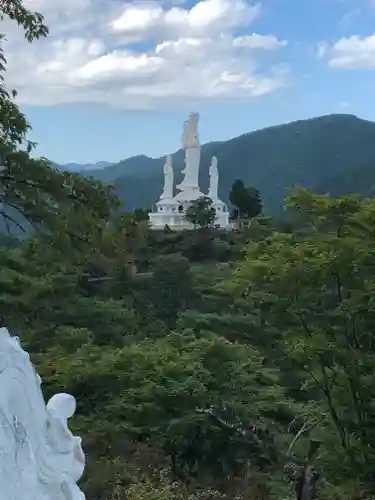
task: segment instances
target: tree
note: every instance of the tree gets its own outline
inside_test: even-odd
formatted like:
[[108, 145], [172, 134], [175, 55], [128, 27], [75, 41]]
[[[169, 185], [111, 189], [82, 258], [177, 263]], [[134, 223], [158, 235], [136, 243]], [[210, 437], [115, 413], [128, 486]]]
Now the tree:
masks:
[[[255, 321], [261, 326], [263, 333], [278, 360], [274, 360], [289, 377], [283, 379], [291, 388], [299, 378], [299, 387], [293, 396], [310, 402], [305, 406], [311, 420], [318, 416], [320, 438], [324, 439], [325, 459], [328, 470], [334, 470], [338, 477], [355, 477], [370, 485], [372, 480], [372, 466], [375, 456], [375, 440], [372, 423], [375, 418], [375, 385], [373, 375], [375, 348], [373, 337], [374, 324], [375, 262], [375, 201], [350, 196], [336, 199], [310, 193], [302, 189], [291, 192], [286, 206], [298, 212], [304, 223], [304, 233], [296, 235], [274, 233], [264, 241], [250, 244], [246, 260], [239, 268], [232, 282], [235, 297], [246, 297]], [[330, 448], [335, 450], [333, 454], [327, 455]]]
[[203, 196], [192, 202], [186, 210], [185, 216], [186, 220], [193, 224], [194, 227], [205, 228], [212, 226], [216, 218], [216, 211], [210, 198]]
[[[1, 215], [8, 233], [17, 228], [19, 232], [28, 232], [32, 229], [39, 231], [45, 235], [59, 235], [61, 244], [63, 240], [86, 242], [90, 240], [100, 232], [102, 227], [98, 221], [107, 219], [118, 205], [118, 201], [111, 193], [111, 188], [96, 181], [87, 179], [78, 174], [58, 171], [46, 158], [32, 158], [31, 153], [35, 145], [26, 139], [30, 125], [13, 100], [16, 95], [16, 89], [8, 90], [5, 84], [6, 59], [1, 47], [0, 52], [0, 164], [1, 168], [0, 177], [1, 193], [0, 197]], [[8, 18], [16, 23], [24, 30], [25, 38], [30, 42], [48, 35], [48, 29], [44, 24], [42, 15], [26, 9], [21, 0], [3, 0], [0, 7], [1, 18]], [[1, 34], [0, 38], [5, 40], [5, 34]]]
[[238, 218], [246, 218], [251, 219], [261, 214], [262, 212], [262, 202], [259, 191], [255, 188], [251, 187], [246, 187], [242, 180], [237, 179], [232, 186], [229, 197], [230, 201], [235, 207], [237, 212], [236, 214]]
[[[245, 422], [267, 421], [267, 415], [274, 412], [287, 410], [288, 404], [278, 383], [278, 368], [262, 369], [262, 359], [257, 352], [249, 347], [231, 344], [213, 335], [197, 337], [186, 332], [178, 332], [159, 339], [154, 338], [130, 343], [119, 349], [89, 345], [84, 346], [75, 353], [67, 355], [52, 352], [48, 356], [51, 368], [46, 363], [39, 371], [44, 380], [52, 385], [52, 390], [56, 390], [56, 383], [77, 396], [83, 420], [90, 434], [100, 433], [103, 437], [116, 436], [120, 443], [127, 437], [145, 441], [163, 450], [171, 459], [173, 472], [178, 473], [184, 470], [199, 474], [211, 473], [215, 475], [244, 471], [249, 459], [233, 434], [214, 425], [205, 414], [196, 411], [214, 406], [232, 408]], [[91, 404], [102, 407], [100, 420], [94, 417]], [[272, 385], [272, 391], [264, 391], [264, 384]], [[261, 458], [255, 453], [251, 460]], [[49, 372], [48, 380], [44, 375]], [[102, 426], [109, 421], [110, 425]]]
[[180, 311], [186, 309], [194, 297], [191, 269], [189, 261], [178, 254], [171, 254], [157, 257], [151, 265], [152, 275], [151, 281], [148, 285], [148, 289], [144, 294], [154, 306], [159, 317], [168, 327], [173, 327]]
[[146, 221], [148, 221], [149, 217], [149, 213], [151, 212], [151, 209], [148, 209], [136, 208], [133, 213], [134, 215], [135, 220], [139, 222]]
[[63, 349], [74, 350], [80, 345], [92, 342], [98, 345], [111, 343], [116, 345], [124, 343], [125, 335], [134, 335], [137, 322], [134, 312], [123, 299], [114, 299], [103, 294], [88, 294], [84, 285], [86, 272], [84, 259], [64, 258], [63, 252], [52, 246], [43, 244], [38, 240], [30, 240], [22, 246], [14, 249], [0, 248], [0, 308], [3, 324], [13, 331], [19, 331], [22, 340], [31, 352], [43, 352], [58, 345]]

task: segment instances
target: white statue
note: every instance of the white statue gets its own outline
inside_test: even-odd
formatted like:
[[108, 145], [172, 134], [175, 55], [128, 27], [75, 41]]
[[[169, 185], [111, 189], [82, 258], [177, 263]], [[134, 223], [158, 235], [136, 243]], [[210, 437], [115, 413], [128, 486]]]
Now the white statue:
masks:
[[80, 438], [73, 436], [67, 425], [67, 419], [75, 412], [75, 398], [67, 394], [58, 394], [52, 397], [46, 407], [41, 390], [41, 379], [36, 373], [28, 355], [22, 348], [17, 338], [10, 336], [7, 328], [0, 328], [0, 500], [84, 500], [85, 498], [76, 483], [83, 473], [85, 461]]
[[210, 177], [209, 190], [208, 196], [212, 201], [218, 200], [218, 175], [217, 158], [214, 156], [212, 159], [211, 164], [209, 170], [209, 179]]
[[182, 146], [185, 150], [185, 167], [182, 173], [184, 173], [184, 179], [181, 184], [177, 186], [180, 191], [183, 191], [189, 189], [194, 189], [199, 190], [199, 186], [198, 179], [199, 175], [200, 153], [200, 143], [198, 129], [199, 113], [190, 113], [188, 119], [185, 123], [181, 140]]
[[169, 199], [173, 198], [174, 177], [174, 173], [172, 163], [172, 159], [171, 155], [167, 155], [166, 158], [166, 162], [164, 166], [164, 188], [161, 196], [160, 199]]
[[181, 144], [183, 149], [187, 149], [193, 147], [200, 146], [199, 136], [198, 131], [199, 113], [195, 113], [191, 112], [188, 117], [188, 120], [184, 122], [183, 133], [181, 139]]

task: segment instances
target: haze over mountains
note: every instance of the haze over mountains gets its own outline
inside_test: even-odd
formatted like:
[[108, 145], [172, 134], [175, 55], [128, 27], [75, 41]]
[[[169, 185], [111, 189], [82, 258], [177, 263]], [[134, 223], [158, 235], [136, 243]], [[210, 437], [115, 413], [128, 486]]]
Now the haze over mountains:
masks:
[[[215, 155], [218, 159], [220, 177], [219, 184], [219, 194], [223, 200], [227, 202], [231, 186], [235, 179], [240, 178], [246, 183], [259, 189], [267, 212], [273, 214], [279, 212], [288, 188], [298, 185], [320, 192], [331, 192], [335, 195], [353, 193], [366, 195], [375, 194], [375, 123], [347, 114], [334, 114], [267, 128], [249, 133], [223, 142], [213, 142], [202, 145], [200, 177], [201, 189], [206, 193], [208, 189], [208, 171], [211, 159]], [[123, 203], [123, 208], [127, 210], [150, 207], [157, 201], [163, 187], [163, 172], [164, 158], [155, 159], [140, 155], [103, 168], [81, 168], [82, 173], [115, 185], [116, 191]], [[180, 149], [172, 155], [176, 185], [182, 178], [184, 152]]]
[[114, 162], [101, 161], [97, 161], [99, 162], [88, 164], [80, 164], [72, 162], [70, 163], [57, 165], [57, 167], [63, 170], [68, 170], [74, 172], [80, 172], [93, 171], [103, 169], [109, 167], [114, 164], [112, 163]]

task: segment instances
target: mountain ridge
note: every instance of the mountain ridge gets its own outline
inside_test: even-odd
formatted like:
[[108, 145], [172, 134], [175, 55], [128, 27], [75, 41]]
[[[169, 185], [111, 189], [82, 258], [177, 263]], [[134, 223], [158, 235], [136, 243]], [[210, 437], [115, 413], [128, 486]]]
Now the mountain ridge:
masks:
[[[330, 188], [330, 180], [362, 165], [368, 165], [375, 160], [375, 123], [350, 114], [331, 114], [269, 127], [246, 133], [225, 141], [209, 142], [201, 146], [200, 183], [203, 193], [208, 191], [208, 170], [212, 156], [217, 156], [220, 176], [219, 185], [219, 194], [223, 201], [228, 202], [230, 188], [233, 182], [238, 178], [260, 190], [267, 214], [279, 213], [288, 188], [298, 185], [314, 190], [326, 184], [326, 189]], [[164, 158], [150, 158], [145, 155], [138, 155], [101, 170], [84, 172], [85, 174], [115, 185], [115, 189], [123, 204], [124, 210], [133, 210], [137, 208], [149, 208], [157, 201], [163, 187], [163, 170]], [[184, 162], [184, 150], [178, 149], [171, 155], [175, 172], [175, 185], [181, 181]]]
[[[288, 122], [275, 125], [272, 125], [241, 134], [238, 136], [232, 137], [228, 139], [220, 141], [211, 141], [207, 143], [202, 143], [202, 148], [209, 144], [219, 144], [231, 141], [231, 140], [257, 133], [271, 131], [272, 129], [276, 129], [291, 125], [291, 126], [313, 120], [316, 121], [323, 121], [341, 117], [342, 118], [357, 119], [364, 122], [373, 123], [372, 121], [360, 118], [356, 115], [348, 113], [334, 113], [306, 119], [299, 119]], [[149, 160], [154, 161], [162, 159], [168, 154], [175, 154], [182, 149], [180, 148], [171, 153], [167, 153], [164, 155], [155, 157], [140, 153], [123, 159], [118, 162], [108, 162], [104, 161], [91, 164], [92, 165], [97, 165], [101, 163], [106, 164], [103, 168], [110, 168], [126, 162], [141, 160]], [[87, 166], [83, 164], [76, 164], [73, 162], [65, 165], [78, 165]], [[87, 164], [88, 168], [90, 164]]]
[[66, 170], [76, 172], [93, 171], [108, 168], [116, 162], [101, 161], [97, 161], [99, 162], [84, 164], [72, 162], [69, 162], [65, 164], [61, 164], [53, 163], [55, 167], [61, 170]]

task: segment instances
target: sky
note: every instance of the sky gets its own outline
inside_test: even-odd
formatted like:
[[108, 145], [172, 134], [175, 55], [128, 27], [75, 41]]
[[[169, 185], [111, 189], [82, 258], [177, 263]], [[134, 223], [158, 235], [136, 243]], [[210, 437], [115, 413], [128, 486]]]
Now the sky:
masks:
[[190, 111], [198, 111], [201, 142], [224, 140], [263, 127], [331, 113], [350, 113], [375, 121], [375, 0], [201, 0], [23, 0], [26, 7], [43, 14], [50, 31], [48, 37], [29, 44], [24, 39], [21, 30], [10, 21], [2, 22], [7, 38], [4, 49], [8, 62], [5, 84], [18, 90], [17, 101], [32, 126], [30, 138], [38, 143], [36, 153], [59, 163], [78, 162], [117, 161], [138, 154], [159, 157], [179, 149], [183, 122]]

